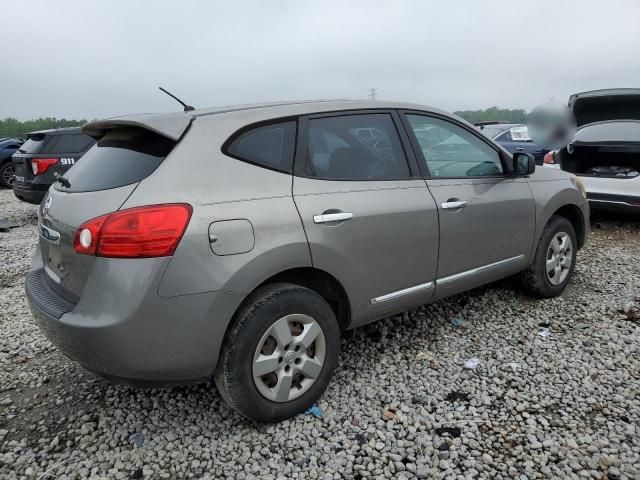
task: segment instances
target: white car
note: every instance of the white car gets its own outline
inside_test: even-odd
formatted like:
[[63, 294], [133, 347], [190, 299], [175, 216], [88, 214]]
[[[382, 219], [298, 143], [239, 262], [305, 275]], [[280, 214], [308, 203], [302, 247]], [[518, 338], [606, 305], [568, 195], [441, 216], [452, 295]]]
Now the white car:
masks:
[[572, 95], [569, 101], [569, 106], [573, 111], [577, 121], [578, 130], [572, 142], [559, 151], [548, 153], [544, 159], [545, 166], [559, 167], [580, 177], [587, 191], [587, 195], [592, 208], [640, 212], [640, 89], [623, 88], [591, 91]]

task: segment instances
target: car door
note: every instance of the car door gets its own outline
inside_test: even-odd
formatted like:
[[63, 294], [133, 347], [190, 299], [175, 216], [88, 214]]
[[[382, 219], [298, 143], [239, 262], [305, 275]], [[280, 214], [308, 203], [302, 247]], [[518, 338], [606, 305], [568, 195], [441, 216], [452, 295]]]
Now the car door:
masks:
[[403, 112], [403, 118], [428, 186], [437, 204], [440, 224], [440, 244], [436, 286], [436, 297], [453, 294], [519, 271], [526, 265], [532, 247], [535, 225], [535, 207], [533, 197], [525, 178], [505, 174], [501, 151], [478, 133], [445, 117], [414, 112]]
[[[411, 150], [408, 160], [400, 134], [404, 135], [404, 146], [408, 145], [406, 134], [398, 130], [399, 118], [395, 112], [379, 111], [336, 113], [301, 118], [293, 190], [294, 200], [299, 211], [309, 243], [313, 266], [332, 274], [345, 288], [350, 299], [353, 324], [357, 325], [426, 302], [433, 294], [437, 263], [438, 241], [437, 207], [418, 171]], [[375, 132], [375, 135], [362, 135], [363, 131]]]

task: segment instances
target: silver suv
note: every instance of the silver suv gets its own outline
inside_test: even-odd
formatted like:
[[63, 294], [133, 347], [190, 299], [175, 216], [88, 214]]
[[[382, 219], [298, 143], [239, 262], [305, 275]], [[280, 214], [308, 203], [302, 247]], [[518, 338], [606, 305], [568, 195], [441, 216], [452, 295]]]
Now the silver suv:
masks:
[[131, 383], [167, 383], [205, 380], [213, 376], [222, 396], [243, 415], [258, 421], [281, 421], [309, 408], [326, 389], [337, 363], [341, 333], [415, 306], [434, 301], [517, 273], [525, 290], [538, 297], [558, 296], [569, 282], [588, 229], [588, 205], [580, 181], [568, 173], [552, 169], [537, 169], [531, 156], [523, 153], [513, 156], [465, 122], [441, 111], [417, 105], [375, 101], [327, 101], [271, 104], [189, 111], [185, 113], [131, 116], [88, 123], [83, 130], [98, 141], [50, 190], [39, 209], [39, 245], [25, 289], [38, 325], [62, 352], [102, 376]]

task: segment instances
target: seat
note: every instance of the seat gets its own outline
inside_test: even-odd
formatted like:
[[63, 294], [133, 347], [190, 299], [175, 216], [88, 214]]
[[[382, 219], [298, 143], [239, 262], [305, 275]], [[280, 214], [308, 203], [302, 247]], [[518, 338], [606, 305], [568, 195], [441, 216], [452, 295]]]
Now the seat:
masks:
[[329, 162], [328, 175], [335, 178], [364, 179], [368, 178], [369, 171], [372, 164], [371, 159], [367, 157], [364, 153], [353, 148], [341, 147], [332, 151], [329, 157]]

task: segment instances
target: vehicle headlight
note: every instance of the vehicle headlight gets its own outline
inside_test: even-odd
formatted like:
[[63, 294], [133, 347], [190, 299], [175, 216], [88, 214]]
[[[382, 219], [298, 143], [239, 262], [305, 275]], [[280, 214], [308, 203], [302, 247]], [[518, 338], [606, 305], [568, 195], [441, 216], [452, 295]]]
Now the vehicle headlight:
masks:
[[585, 187], [581, 179], [577, 177], [573, 174], [570, 178], [575, 187], [579, 190], [582, 196], [586, 199], [587, 195]]

